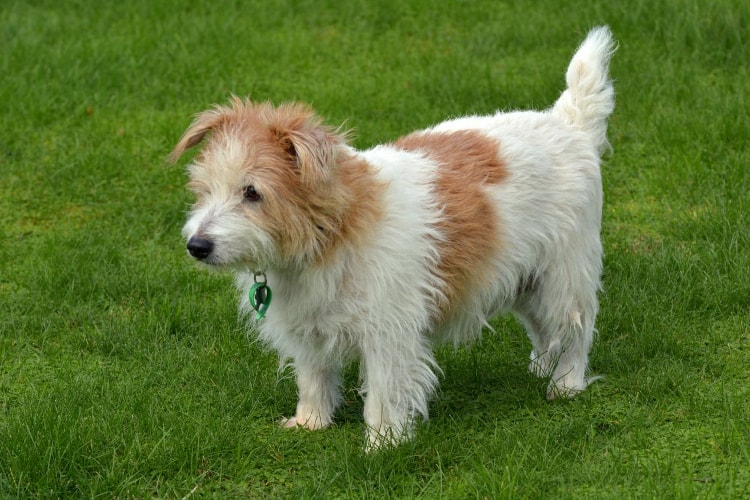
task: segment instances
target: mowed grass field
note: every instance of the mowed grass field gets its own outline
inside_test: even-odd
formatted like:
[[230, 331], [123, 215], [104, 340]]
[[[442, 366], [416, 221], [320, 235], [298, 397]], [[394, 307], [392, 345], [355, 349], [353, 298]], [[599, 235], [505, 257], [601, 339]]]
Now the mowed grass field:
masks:
[[[748, 102], [750, 74], [750, 3], [738, 0], [588, 1], [216, 1], [136, 0], [128, 2], [5, 0], [0, 4], [0, 497], [339, 498], [750, 498], [750, 169]], [[544, 397], [546, 382], [526, 373], [530, 345], [518, 323], [505, 317], [476, 346], [438, 350], [442, 384], [415, 439], [397, 448], [366, 455], [356, 365], [346, 373], [346, 401], [332, 428], [315, 433], [279, 430], [276, 422], [295, 408], [296, 392], [290, 372], [277, 373], [278, 361], [239, 322], [231, 276], [203, 271], [187, 256], [179, 233], [190, 202], [183, 165], [169, 167], [164, 160], [195, 113], [234, 94], [261, 100], [310, 102], [329, 123], [355, 128], [355, 146], [365, 148], [452, 116], [550, 106], [562, 90], [568, 60], [590, 27], [609, 23], [620, 45], [611, 65], [618, 101], [608, 132], [614, 149], [603, 166], [605, 266], [598, 339], [591, 355], [592, 370], [606, 376], [573, 401], [548, 403]]]

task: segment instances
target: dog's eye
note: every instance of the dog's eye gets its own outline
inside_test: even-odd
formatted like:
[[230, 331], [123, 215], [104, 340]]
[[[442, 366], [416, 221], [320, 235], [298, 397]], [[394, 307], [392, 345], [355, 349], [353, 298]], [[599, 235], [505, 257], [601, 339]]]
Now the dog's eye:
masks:
[[253, 185], [248, 185], [244, 190], [243, 196], [246, 201], [251, 202], [256, 202], [261, 200], [261, 196]]

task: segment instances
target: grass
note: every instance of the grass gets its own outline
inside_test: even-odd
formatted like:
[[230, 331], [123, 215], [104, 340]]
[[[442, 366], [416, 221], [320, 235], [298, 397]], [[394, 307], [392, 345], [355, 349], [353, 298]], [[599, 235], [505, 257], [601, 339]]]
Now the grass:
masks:
[[[750, 349], [750, 163], [747, 96], [750, 7], [747, 2], [686, 0], [605, 2], [496, 1], [260, 2], [147, 0], [127, 2], [5, 0], [0, 7], [0, 331], [0, 497], [70, 497], [507, 498], [737, 498], [750, 495]], [[364, 148], [450, 116], [551, 105], [561, 90], [567, 61], [588, 27], [608, 22], [621, 44], [611, 66], [619, 101], [609, 129], [614, 152], [603, 169], [606, 199], [604, 217], [605, 283], [592, 366], [607, 377], [572, 402], [545, 402], [545, 383], [525, 373], [529, 344], [513, 319], [497, 319], [499, 331], [471, 348], [437, 352], [446, 376], [430, 408], [432, 417], [413, 440], [398, 448], [367, 456], [362, 453], [363, 429], [354, 367], [347, 374], [349, 391], [335, 426], [319, 433], [283, 432], [274, 423], [295, 406], [295, 386], [287, 374], [277, 375], [275, 356], [249, 339], [238, 323], [230, 277], [198, 270], [185, 255], [180, 229], [188, 202], [183, 171], [165, 166], [164, 159], [194, 113], [234, 93], [277, 102], [296, 99], [310, 102], [333, 124], [345, 122], [357, 129], [356, 145]]]

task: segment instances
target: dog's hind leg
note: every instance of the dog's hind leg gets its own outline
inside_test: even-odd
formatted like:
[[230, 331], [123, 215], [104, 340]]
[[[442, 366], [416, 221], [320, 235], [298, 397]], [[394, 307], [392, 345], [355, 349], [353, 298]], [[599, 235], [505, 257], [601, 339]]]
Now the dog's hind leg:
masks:
[[559, 304], [551, 303], [545, 292], [540, 289], [540, 300], [536, 301], [539, 308], [534, 315], [517, 313], [526, 326], [533, 345], [529, 367], [529, 371], [540, 377], [551, 377], [547, 394], [548, 399], [563, 397], [573, 397], [587, 387], [586, 373], [588, 366], [588, 356], [593, 341], [594, 321], [596, 312], [595, 293], [585, 306], [580, 300], [566, 307], [559, 308]]
[[554, 369], [559, 357], [559, 344], [550, 346], [550, 341], [553, 337], [546, 334], [541, 322], [536, 316], [533, 304], [533, 296], [526, 296], [519, 299], [513, 307], [513, 312], [525, 328], [528, 336], [532, 344], [532, 350], [530, 356], [530, 362], [528, 368], [529, 372], [539, 377], [549, 377]]
[[550, 342], [551, 346], [550, 353], [556, 360], [547, 392], [548, 399], [573, 397], [585, 389], [589, 383], [586, 374], [588, 367], [588, 358], [593, 339], [593, 319], [590, 314], [579, 309], [584, 308], [573, 308], [567, 314], [567, 318], [564, 323], [556, 325], [553, 337]]
[[585, 389], [591, 380], [586, 378], [589, 352], [593, 342], [595, 321], [598, 308], [597, 293], [599, 286], [600, 264], [600, 252], [598, 244], [593, 244], [589, 251], [590, 259], [580, 258], [587, 253], [578, 251], [569, 261], [558, 262], [544, 273], [530, 296], [515, 309], [527, 327], [533, 346], [529, 370], [540, 376], [551, 376], [547, 394], [547, 398], [571, 397]]

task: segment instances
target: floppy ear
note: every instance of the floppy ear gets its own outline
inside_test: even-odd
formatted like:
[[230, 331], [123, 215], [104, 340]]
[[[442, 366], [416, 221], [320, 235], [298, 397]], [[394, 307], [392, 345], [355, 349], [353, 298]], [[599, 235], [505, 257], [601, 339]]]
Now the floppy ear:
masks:
[[225, 113], [222, 107], [205, 111], [197, 115], [194, 121], [185, 132], [171, 153], [168, 158], [171, 163], [176, 163], [183, 153], [201, 142], [205, 135], [217, 127], [224, 119]]
[[270, 126], [281, 146], [300, 169], [301, 178], [304, 183], [319, 182], [326, 182], [330, 180], [336, 165], [338, 151], [345, 139], [344, 136], [322, 123], [309, 109], [299, 105], [282, 105], [276, 111], [276, 123]]

